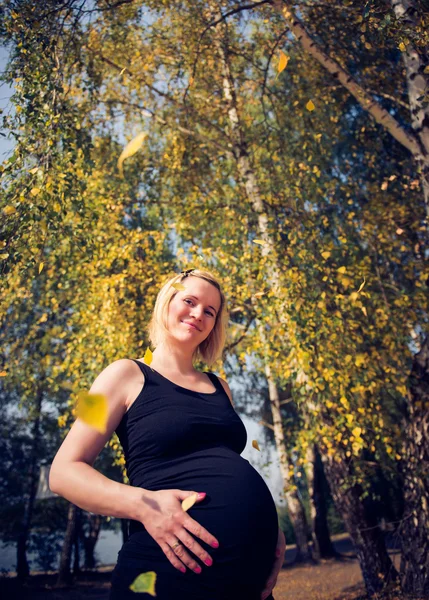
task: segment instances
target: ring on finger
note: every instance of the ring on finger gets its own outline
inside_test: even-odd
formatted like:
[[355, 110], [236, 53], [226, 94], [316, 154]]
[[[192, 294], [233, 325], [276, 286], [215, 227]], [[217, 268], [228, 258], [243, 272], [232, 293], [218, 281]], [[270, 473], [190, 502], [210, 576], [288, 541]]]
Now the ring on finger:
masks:
[[171, 547], [174, 552], [175, 550], [175, 549], [181, 545], [181, 543], [178, 539]]

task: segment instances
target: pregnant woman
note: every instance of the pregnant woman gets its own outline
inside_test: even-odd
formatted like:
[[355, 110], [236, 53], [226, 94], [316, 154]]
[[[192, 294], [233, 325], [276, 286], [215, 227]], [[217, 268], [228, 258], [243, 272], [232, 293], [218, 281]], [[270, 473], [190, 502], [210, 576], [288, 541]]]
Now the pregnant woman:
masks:
[[[224, 347], [227, 317], [224, 295], [216, 278], [209, 271], [189, 270], [169, 279], [159, 292], [149, 327], [150, 340], [155, 348], [150, 366], [139, 360], [120, 359], [108, 366], [94, 381], [90, 392], [103, 394], [108, 398], [109, 416], [106, 434], [100, 434], [77, 418], [51, 465], [50, 489], [84, 509], [94, 513], [130, 519], [130, 536], [119, 552], [117, 564], [113, 572], [110, 600], [126, 600], [137, 597], [129, 588], [138, 575], [150, 571], [156, 572], [155, 594], [161, 600], [272, 600], [272, 591], [284, 558], [285, 540], [279, 527], [274, 501], [264, 481], [248, 461], [240, 456], [247, 442], [246, 428], [232, 406], [231, 393], [227, 383], [212, 373], [196, 371], [194, 361], [200, 358], [210, 366], [220, 356]], [[123, 448], [130, 485], [113, 482], [94, 469], [92, 465], [113, 432], [117, 432]], [[182, 501], [198, 492], [198, 500], [187, 512], [182, 509]], [[139, 597], [150, 598], [150, 594], [142, 593]]]

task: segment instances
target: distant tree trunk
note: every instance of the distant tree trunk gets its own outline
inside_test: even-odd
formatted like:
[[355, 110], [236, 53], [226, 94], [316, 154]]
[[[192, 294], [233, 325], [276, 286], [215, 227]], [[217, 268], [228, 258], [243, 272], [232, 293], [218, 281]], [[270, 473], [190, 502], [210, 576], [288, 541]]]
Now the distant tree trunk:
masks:
[[322, 558], [326, 559], [336, 557], [336, 552], [331, 540], [327, 520], [327, 512], [326, 499], [324, 487], [324, 480], [323, 465], [316, 445], [310, 445], [307, 451], [307, 460], [306, 473], [308, 484], [310, 499], [310, 504], [312, 527], [313, 553], [313, 557], [318, 559]]
[[429, 598], [429, 409], [429, 336], [423, 342], [420, 352], [415, 355], [412, 370], [410, 376], [410, 385], [411, 399], [407, 408], [408, 412], [404, 429], [404, 448], [400, 466], [403, 480], [404, 500], [404, 517], [399, 529], [401, 535], [402, 547], [400, 576], [402, 591]]
[[80, 535], [82, 527], [82, 510], [78, 507], [76, 507], [76, 520], [74, 536], [73, 544], [74, 550], [74, 556], [73, 573], [76, 577], [80, 572], [80, 562], [79, 543]]
[[350, 469], [351, 463], [338, 450], [334, 456], [322, 455], [326, 474], [337, 510], [341, 515], [356, 550], [367, 592], [370, 597], [381, 591], [393, 580], [398, 576], [389, 556], [384, 541], [384, 537], [375, 520], [366, 513], [361, 498], [362, 490], [359, 485], [350, 483], [351, 470]]
[[[271, 370], [268, 361], [265, 365], [265, 372], [268, 384], [270, 404], [273, 418], [273, 427], [276, 444], [279, 456], [280, 469], [283, 477], [285, 498], [287, 503], [289, 517], [293, 527], [295, 535], [297, 550], [295, 561], [299, 562], [312, 560], [312, 555], [310, 546], [308, 542], [308, 525], [305, 510], [290, 474], [289, 466], [290, 462], [286, 449], [286, 444], [280, 410], [280, 401], [278, 389], [271, 374]], [[260, 335], [264, 336], [262, 330]]]
[[124, 542], [125, 544], [129, 537], [129, 520], [127, 519], [121, 519], [121, 527], [123, 539], [123, 544]]
[[93, 569], [96, 567], [96, 563], [94, 555], [94, 550], [97, 543], [102, 522], [102, 516], [94, 514], [90, 514], [88, 518], [89, 528], [88, 536], [85, 533], [82, 527], [81, 532], [81, 540], [83, 544], [84, 548], [85, 556], [85, 560], [84, 564], [86, 569]]
[[72, 578], [71, 576], [70, 565], [74, 539], [75, 536], [77, 507], [70, 503], [68, 513], [68, 519], [61, 555], [58, 577], [56, 583], [56, 587], [62, 587], [70, 584]]
[[17, 542], [17, 577], [21, 580], [29, 577], [29, 567], [26, 552], [27, 545], [37, 488], [39, 468], [38, 467], [38, 460], [40, 437], [40, 431], [41, 413], [43, 397], [43, 391], [41, 387], [36, 399], [35, 414], [32, 429], [32, 445], [29, 460], [29, 467], [25, 484], [25, 491], [23, 515], [19, 530]]

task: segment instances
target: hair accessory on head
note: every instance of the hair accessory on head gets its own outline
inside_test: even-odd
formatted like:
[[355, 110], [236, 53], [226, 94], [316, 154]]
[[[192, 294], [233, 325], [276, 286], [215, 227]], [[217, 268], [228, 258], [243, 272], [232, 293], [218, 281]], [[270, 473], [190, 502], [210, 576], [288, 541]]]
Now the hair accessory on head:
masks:
[[183, 274], [185, 278], [187, 276], [195, 270], [195, 269], [191, 268], [193, 269], [189, 269], [187, 270], [181, 271], [181, 274]]

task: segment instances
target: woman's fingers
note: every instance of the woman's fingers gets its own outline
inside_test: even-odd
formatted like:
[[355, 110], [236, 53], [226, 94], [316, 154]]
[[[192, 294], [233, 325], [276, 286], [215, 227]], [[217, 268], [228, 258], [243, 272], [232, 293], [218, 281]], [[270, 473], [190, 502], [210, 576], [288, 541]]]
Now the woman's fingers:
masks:
[[216, 548], [220, 546], [218, 540], [196, 521], [189, 516], [185, 512], [183, 522], [183, 526], [190, 532], [197, 537], [201, 539], [211, 546]]

